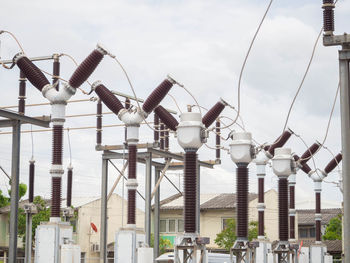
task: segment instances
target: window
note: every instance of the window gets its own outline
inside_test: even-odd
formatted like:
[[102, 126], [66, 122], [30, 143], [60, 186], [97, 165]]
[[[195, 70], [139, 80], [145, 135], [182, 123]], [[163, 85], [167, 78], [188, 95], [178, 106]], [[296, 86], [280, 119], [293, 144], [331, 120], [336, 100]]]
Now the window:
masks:
[[179, 219], [178, 222], [178, 231], [176, 232], [184, 232], [184, 221], [181, 219]]
[[311, 235], [308, 235], [312, 238], [315, 238], [316, 236], [315, 228], [311, 228], [310, 230], [309, 228], [309, 234]]
[[163, 233], [167, 232], [167, 221], [165, 220], [160, 220], [160, 232]]
[[234, 218], [222, 218], [222, 230], [225, 230], [227, 226], [229, 220], [232, 220]]
[[316, 237], [316, 232], [315, 227], [302, 227], [304, 228], [299, 228], [299, 238], [309, 238], [311, 239]]
[[169, 231], [170, 233], [174, 233], [175, 232], [176, 220], [174, 219], [170, 219], [169, 222]]
[[299, 234], [300, 238], [307, 238], [308, 236], [308, 229], [299, 229]]

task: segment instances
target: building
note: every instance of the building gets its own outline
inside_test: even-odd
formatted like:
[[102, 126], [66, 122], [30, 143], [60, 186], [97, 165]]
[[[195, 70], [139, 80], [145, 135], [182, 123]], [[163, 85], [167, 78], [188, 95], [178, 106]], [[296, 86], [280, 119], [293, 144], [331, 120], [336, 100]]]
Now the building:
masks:
[[[206, 247], [216, 249], [219, 247], [214, 242], [216, 235], [224, 229], [227, 219], [235, 218], [236, 204], [236, 194], [230, 193], [224, 193], [220, 194], [200, 194], [200, 234], [201, 236], [210, 238], [210, 244]], [[183, 232], [183, 197], [180, 193], [163, 200], [160, 204], [160, 233], [162, 237], [170, 240], [173, 245], [177, 234]], [[270, 190], [265, 193], [265, 203], [266, 207], [265, 214], [265, 232], [267, 237], [271, 240], [276, 240], [278, 237], [278, 228], [277, 230], [278, 216], [277, 210], [278, 204], [278, 198], [276, 190]], [[258, 215], [257, 208], [258, 198], [257, 194], [250, 193], [249, 196], [249, 221], [258, 221]]]
[[[99, 262], [100, 242], [100, 227], [101, 201], [100, 197], [73, 197], [72, 201], [72, 205], [75, 211], [76, 217], [72, 219], [73, 230], [74, 230], [73, 238], [81, 248], [82, 262], [87, 262], [91, 263], [95, 262]], [[113, 258], [115, 234], [127, 221], [127, 201], [123, 199], [118, 194], [113, 194], [109, 200], [107, 208], [108, 220], [107, 222], [108, 228], [107, 240], [109, 256]], [[10, 209], [9, 206], [0, 209], [0, 259], [8, 252], [9, 236], [9, 215]], [[137, 208], [136, 215], [136, 224], [138, 228], [144, 228], [144, 212]], [[23, 245], [20, 238], [18, 239], [19, 257], [24, 256]], [[22, 207], [29, 201], [27, 200], [20, 202], [19, 206]], [[91, 222], [97, 227], [97, 233], [92, 229]], [[62, 208], [65, 208], [65, 201], [62, 201]]]

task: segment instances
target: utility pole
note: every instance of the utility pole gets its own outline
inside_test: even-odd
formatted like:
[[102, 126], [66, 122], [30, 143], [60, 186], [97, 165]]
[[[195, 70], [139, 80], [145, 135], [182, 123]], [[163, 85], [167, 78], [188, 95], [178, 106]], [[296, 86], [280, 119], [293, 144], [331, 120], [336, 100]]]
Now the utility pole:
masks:
[[343, 48], [339, 52], [339, 69], [340, 101], [341, 123], [342, 154], [343, 154], [342, 170], [343, 178], [343, 185], [344, 219], [344, 226], [343, 230], [344, 236], [344, 263], [350, 263], [350, 118], [349, 114], [350, 108], [350, 91], [349, 93], [350, 85], [349, 81], [350, 75], [349, 69], [350, 57], [350, 35], [345, 33], [342, 35], [334, 35], [334, 11], [335, 5], [334, 0], [323, 0], [323, 7], [324, 31], [323, 42], [324, 46], [334, 46], [339, 45]]

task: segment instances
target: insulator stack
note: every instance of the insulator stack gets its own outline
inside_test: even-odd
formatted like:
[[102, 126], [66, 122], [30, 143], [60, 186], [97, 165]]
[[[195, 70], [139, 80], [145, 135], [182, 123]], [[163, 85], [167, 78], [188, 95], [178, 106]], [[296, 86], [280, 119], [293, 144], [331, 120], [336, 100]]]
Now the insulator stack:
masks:
[[164, 132], [165, 126], [163, 122], [161, 120], [160, 125], [160, 149], [163, 150], [165, 149], [165, 139]]
[[53, 65], [53, 70], [52, 83], [54, 86], [57, 82], [56, 89], [57, 90], [59, 90], [59, 83], [60, 69], [60, 65], [59, 56], [57, 55], [55, 55]]
[[323, 11], [323, 26], [324, 34], [327, 35], [333, 35], [334, 29], [335, 31], [334, 14], [334, 9], [335, 7], [334, 0], [323, 0], [323, 7], [322, 5]]
[[126, 98], [125, 101], [125, 109], [129, 109], [131, 107], [131, 103], [129, 98]]
[[97, 145], [101, 145], [102, 141], [102, 104], [100, 98], [97, 103], [96, 121], [96, 143]]
[[102, 84], [98, 84], [95, 88], [95, 91], [103, 103], [113, 112], [117, 115], [118, 115], [119, 111], [125, 108], [123, 106], [122, 104], [118, 98], [108, 89]]
[[[129, 144], [128, 147], [128, 164], [129, 162], [128, 169], [128, 179], [136, 179], [137, 150], [137, 146], [133, 144]], [[128, 213], [127, 224], [135, 225], [136, 223], [136, 189], [128, 189]]]
[[52, 194], [51, 198], [52, 202], [51, 207], [51, 217], [55, 217], [58, 218], [60, 217], [61, 201], [61, 177], [52, 177]]
[[[295, 210], [295, 187], [294, 185], [290, 185], [289, 188], [289, 198], [290, 202], [289, 207], [291, 210]], [[294, 215], [290, 215], [289, 219], [290, 227], [290, 239], [295, 239], [295, 215], [293, 214]]]
[[168, 128], [174, 131], [176, 131], [176, 129], [179, 123], [178, 122], [167, 110], [160, 105], [154, 109], [156, 114], [160, 119], [163, 123], [165, 123]]
[[133, 225], [136, 224], [135, 210], [136, 208], [136, 190], [128, 190], [128, 215], [127, 224]]
[[167, 94], [173, 85], [173, 84], [170, 80], [166, 79], [148, 96], [148, 97], [144, 103], [142, 109], [147, 113], [151, 113], [154, 108], [158, 106], [158, 105], [163, 99]]
[[184, 227], [185, 233], [196, 233], [196, 215], [197, 209], [196, 211], [197, 189], [197, 156], [196, 152], [192, 151], [185, 151], [185, 158], [184, 181]]
[[81, 86], [90, 76], [104, 57], [104, 54], [100, 51], [96, 49], [77, 67], [77, 68], [69, 80], [69, 85], [74, 88], [77, 88]]
[[[263, 204], [264, 202], [264, 179], [265, 178], [262, 177], [258, 178], [258, 202], [259, 204]], [[264, 210], [258, 210], [258, 236], [262, 237], [263, 235], [264, 237]]]
[[266, 151], [268, 151], [271, 145], [265, 145], [263, 149]]
[[280, 241], [288, 241], [288, 234], [289, 236], [288, 229], [288, 179], [286, 178], [279, 178], [278, 186], [279, 204], [279, 237]]
[[307, 149], [301, 157], [299, 161], [302, 166], [304, 164], [320, 149], [321, 145], [321, 144], [317, 142], [315, 143]]
[[269, 147], [268, 151], [270, 155], [274, 156], [274, 150], [283, 146], [288, 140], [291, 136], [292, 135], [292, 131], [288, 129], [289, 130], [284, 131], [282, 135]]
[[67, 207], [71, 207], [72, 203], [71, 205], [72, 197], [72, 189], [73, 173], [73, 168], [71, 167], [68, 168], [67, 177], [67, 198], [66, 203]]
[[216, 122], [216, 160], [220, 160], [221, 156], [221, 151], [220, 146], [221, 148], [221, 130], [220, 125], [221, 127], [221, 123], [218, 119]]
[[206, 113], [202, 119], [202, 121], [206, 128], [207, 128], [218, 118], [220, 114], [223, 110], [225, 108], [225, 104], [223, 102], [219, 101]]
[[338, 164], [342, 161], [342, 155], [340, 152], [335, 158], [331, 160], [325, 168], [324, 170], [326, 174], [328, 174], [333, 171]]
[[248, 182], [248, 169], [246, 164], [237, 164], [238, 166], [236, 170], [236, 174], [237, 178], [236, 182], [236, 189], [237, 197], [236, 195], [237, 209], [236, 215], [237, 219], [237, 231], [236, 229], [238, 239], [245, 240], [248, 238]]
[[54, 125], [53, 128], [53, 138], [52, 157], [52, 164], [55, 165], [61, 165], [62, 163], [63, 144], [63, 126], [59, 125]]
[[155, 112], [154, 114], [154, 142], [157, 143], [159, 142], [159, 117]]
[[18, 108], [18, 113], [24, 115], [25, 111], [25, 107], [26, 91], [26, 77], [22, 71], [20, 71], [19, 86], [19, 98], [18, 96], [19, 101]]
[[164, 137], [164, 149], [165, 151], [169, 151], [169, 131], [168, 127], [165, 126]]
[[39, 90], [41, 91], [44, 86], [49, 84], [49, 82], [47, 79], [37, 66], [36, 66], [25, 56], [21, 56], [16, 62], [17, 65], [26, 77], [32, 84], [34, 86]]
[[[315, 212], [316, 216], [316, 241], [321, 241], [321, 218], [322, 220], [321, 213], [321, 194], [320, 192], [316, 192], [315, 194], [316, 202], [316, 208]], [[321, 217], [317, 218], [317, 216], [318, 215]]]
[[34, 197], [34, 182], [35, 166], [35, 162], [34, 160], [30, 160], [29, 171], [29, 203], [33, 203]]

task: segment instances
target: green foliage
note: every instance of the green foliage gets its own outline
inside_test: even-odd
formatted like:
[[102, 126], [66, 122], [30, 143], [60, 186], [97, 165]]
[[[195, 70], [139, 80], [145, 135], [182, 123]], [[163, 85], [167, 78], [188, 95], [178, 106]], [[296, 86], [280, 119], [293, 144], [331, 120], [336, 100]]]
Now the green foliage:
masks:
[[323, 236], [323, 240], [342, 240], [342, 217], [340, 214], [336, 217], [332, 218], [326, 228], [325, 233]]
[[[1, 190], [0, 191], [0, 207], [5, 207], [9, 205], [10, 205], [10, 198], [11, 192], [9, 189], [8, 193], [9, 197], [7, 197], [3, 194]], [[19, 199], [21, 199], [26, 193], [27, 189], [27, 185], [20, 183], [19, 186]], [[11, 184], [11, 181], [8, 182]]]
[[[171, 241], [162, 237], [160, 237], [159, 244], [159, 252], [161, 256], [162, 254], [166, 253], [166, 250], [172, 248], [172, 246]], [[151, 234], [151, 242], [150, 247], [154, 247], [154, 234]]]
[[[226, 228], [219, 233], [214, 241], [219, 247], [228, 250], [232, 247], [237, 238], [236, 233], [236, 220], [234, 219], [228, 219], [227, 222]], [[257, 221], [253, 221], [249, 223], [248, 236], [248, 238], [250, 241], [258, 237], [258, 223]]]
[[10, 203], [10, 199], [8, 197], [4, 196], [1, 190], [0, 191], [0, 208], [3, 207], [5, 207], [9, 205]]
[[[34, 243], [35, 231], [37, 227], [40, 223], [41, 222], [49, 221], [50, 215], [50, 208], [48, 208], [45, 200], [40, 196], [36, 196], [33, 201], [33, 202], [37, 207], [38, 213], [33, 215], [32, 218], [32, 231], [33, 241]], [[18, 235], [22, 237], [23, 241], [25, 241], [26, 218], [26, 213], [25, 215], [23, 208], [19, 210], [18, 221]]]

